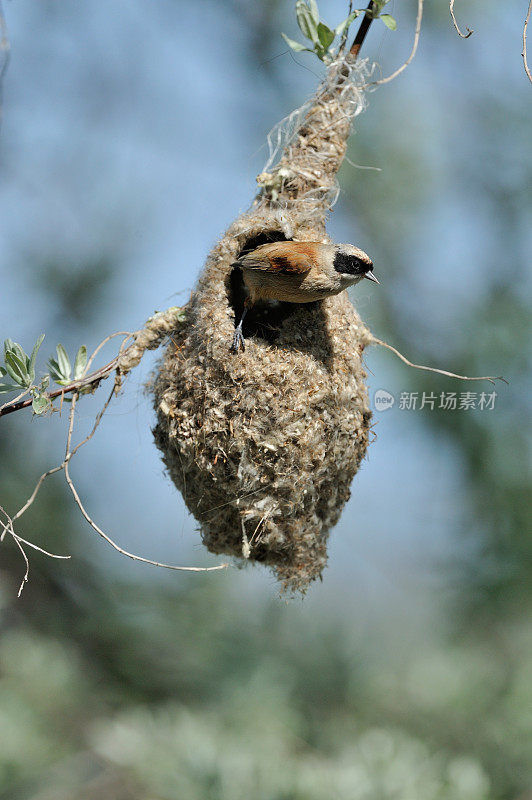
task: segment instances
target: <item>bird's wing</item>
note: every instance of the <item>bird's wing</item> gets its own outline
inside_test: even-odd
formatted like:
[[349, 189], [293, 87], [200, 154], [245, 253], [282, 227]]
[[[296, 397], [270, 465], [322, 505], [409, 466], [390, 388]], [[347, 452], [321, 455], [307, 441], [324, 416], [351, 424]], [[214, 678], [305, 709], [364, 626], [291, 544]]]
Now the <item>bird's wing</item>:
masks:
[[289, 275], [306, 274], [315, 264], [311, 243], [285, 242], [276, 242], [260, 246], [251, 252], [240, 257], [235, 264], [246, 269], [259, 270], [280, 274]]

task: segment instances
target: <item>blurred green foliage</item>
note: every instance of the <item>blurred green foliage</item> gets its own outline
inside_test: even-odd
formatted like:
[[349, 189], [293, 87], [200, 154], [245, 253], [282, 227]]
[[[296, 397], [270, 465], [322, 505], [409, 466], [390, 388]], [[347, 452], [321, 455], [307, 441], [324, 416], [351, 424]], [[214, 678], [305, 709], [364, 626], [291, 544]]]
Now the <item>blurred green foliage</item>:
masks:
[[[26, 624], [5, 630], [0, 647], [3, 731], [8, 736], [2, 748], [0, 782], [4, 798], [98, 797], [102, 785], [114, 786], [106, 797], [201, 798], [321, 798], [330, 797], [468, 800], [518, 796], [525, 788], [532, 744], [528, 714], [522, 712], [531, 705], [532, 640], [527, 632], [515, 627], [508, 641], [516, 659], [511, 671], [505, 658], [495, 658], [483, 644], [439, 648], [429, 643], [407, 660], [386, 661], [372, 657], [352, 635], [346, 622], [333, 618], [305, 624], [290, 622], [275, 601], [261, 608], [242, 607], [236, 599], [221, 595], [211, 578], [188, 580], [180, 591], [115, 585], [111, 594], [102, 584], [75, 604], [77, 613], [65, 627], [56, 625], [45, 607], [37, 617], [41, 633]], [[63, 607], [74, 599], [64, 595]]]
[[117, 261], [119, 257], [118, 246], [116, 255], [104, 253], [100, 257], [89, 259], [73, 264], [59, 256], [41, 263], [35, 279], [36, 285], [48, 301], [50, 312], [55, 311], [55, 315], [50, 322], [55, 325], [68, 323], [78, 325], [91, 317], [92, 311], [92, 304], [105, 302], [104, 288], [108, 289], [118, 265]]

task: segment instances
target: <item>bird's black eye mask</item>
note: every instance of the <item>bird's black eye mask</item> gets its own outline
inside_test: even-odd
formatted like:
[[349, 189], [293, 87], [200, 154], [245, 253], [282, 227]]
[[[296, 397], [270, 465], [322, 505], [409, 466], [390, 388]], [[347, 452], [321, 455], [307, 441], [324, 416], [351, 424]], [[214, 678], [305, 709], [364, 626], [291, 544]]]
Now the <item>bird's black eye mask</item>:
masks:
[[356, 256], [347, 254], [343, 252], [339, 251], [335, 255], [333, 265], [336, 271], [343, 274], [356, 275], [363, 275], [372, 269], [369, 266]]

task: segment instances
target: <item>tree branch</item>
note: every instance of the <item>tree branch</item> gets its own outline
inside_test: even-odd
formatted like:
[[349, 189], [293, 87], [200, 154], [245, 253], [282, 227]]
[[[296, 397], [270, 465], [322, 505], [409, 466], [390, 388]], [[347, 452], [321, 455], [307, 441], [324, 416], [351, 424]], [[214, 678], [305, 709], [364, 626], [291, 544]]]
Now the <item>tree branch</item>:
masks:
[[473, 34], [473, 30], [466, 26], [466, 34], [462, 33], [456, 19], [454, 12], [454, 6], [455, 0], [450, 0], [450, 4], [449, 8], [453, 23], [455, 29], [461, 38], [467, 39]]
[[374, 18], [373, 14], [374, 8], [373, 0], [370, 0], [365, 12], [364, 16], [351, 47], [349, 53], [354, 61], [358, 56], [361, 48]]
[[[60, 389], [45, 393], [44, 396], [51, 401], [55, 398], [88, 388], [96, 389], [100, 381], [109, 377], [118, 364], [119, 357], [117, 356], [106, 365], [93, 373], [78, 380], [73, 382], [67, 386]], [[7, 404], [0, 409], [0, 417], [27, 408], [32, 405], [32, 398], [25, 399], [27, 400]]]
[[[59, 389], [43, 394], [50, 402], [58, 397], [87, 390], [95, 390], [101, 381], [106, 379], [115, 371], [118, 386], [120, 382], [120, 377], [126, 374], [139, 363], [146, 349], [155, 349], [168, 334], [172, 330], [179, 326], [184, 320], [184, 308], [178, 307], [173, 307], [164, 312], [160, 312], [149, 319], [144, 327], [133, 334], [126, 332], [115, 333], [105, 338], [97, 347], [87, 363], [90, 367], [98, 351], [113, 337], [120, 335], [125, 337], [119, 352], [116, 357], [97, 370]], [[16, 401], [6, 404], [0, 408], [0, 417], [29, 407], [32, 403], [32, 397], [25, 400]], [[123, 345], [128, 338], [133, 338], [134, 342], [123, 351]]]

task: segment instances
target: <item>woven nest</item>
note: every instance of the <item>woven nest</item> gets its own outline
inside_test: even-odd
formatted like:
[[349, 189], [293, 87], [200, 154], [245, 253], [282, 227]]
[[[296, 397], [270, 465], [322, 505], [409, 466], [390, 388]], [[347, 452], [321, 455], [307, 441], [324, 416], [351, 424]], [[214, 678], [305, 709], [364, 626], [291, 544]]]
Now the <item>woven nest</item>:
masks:
[[[320, 89], [291, 138], [276, 168], [258, 177], [262, 190], [251, 211], [238, 218], [211, 253], [187, 309], [187, 323], [173, 334], [154, 383], [154, 400], [157, 417], [155, 438], [171, 477], [200, 526], [203, 542], [209, 550], [270, 565], [286, 590], [303, 592], [326, 566], [328, 532], [336, 523], [350, 494], [350, 484], [367, 450], [370, 414], [361, 353], [371, 337], [345, 293], [313, 304], [274, 304], [249, 312], [244, 328], [246, 351], [235, 356], [229, 349], [245, 298], [242, 277], [231, 265], [242, 252], [265, 242], [285, 239], [326, 241], [325, 220], [352, 118], [362, 104], [354, 82], [347, 81], [345, 63]], [[310, 133], [315, 139], [309, 148]]]

